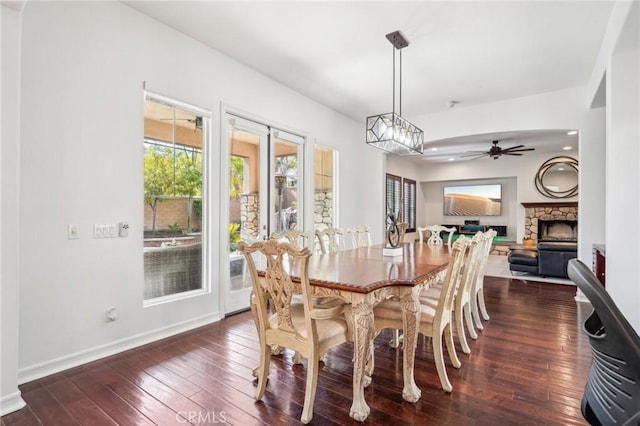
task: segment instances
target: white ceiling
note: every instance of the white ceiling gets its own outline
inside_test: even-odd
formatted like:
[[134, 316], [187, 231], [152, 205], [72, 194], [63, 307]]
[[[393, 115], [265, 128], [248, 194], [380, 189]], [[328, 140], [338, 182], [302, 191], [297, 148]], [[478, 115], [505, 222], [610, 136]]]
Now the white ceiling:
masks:
[[[399, 29], [411, 44], [403, 50], [402, 115], [410, 121], [412, 117], [448, 109], [447, 101], [458, 101], [456, 108], [580, 86], [587, 83], [601, 44], [612, 7], [613, 1], [530, 1], [496, 2], [480, 1], [366, 2], [306, 1], [302, 2], [130, 1], [128, 5], [288, 86], [321, 103], [364, 123], [365, 116], [390, 112], [392, 105], [392, 47], [384, 35]], [[557, 151], [566, 132], [555, 131], [533, 134], [484, 135], [475, 139], [463, 138], [449, 141], [459, 154], [468, 150], [488, 149], [494, 139], [505, 140], [504, 147], [522, 143], [536, 147], [536, 152]], [[427, 156], [442, 160], [444, 155], [439, 157], [427, 152]]]

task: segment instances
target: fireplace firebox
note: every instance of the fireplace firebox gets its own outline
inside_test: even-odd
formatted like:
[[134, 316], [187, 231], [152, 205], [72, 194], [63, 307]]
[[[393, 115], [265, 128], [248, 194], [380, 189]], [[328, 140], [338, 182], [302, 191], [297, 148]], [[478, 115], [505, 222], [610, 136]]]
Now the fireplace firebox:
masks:
[[538, 242], [552, 242], [556, 241], [577, 242], [578, 228], [578, 220], [538, 220]]

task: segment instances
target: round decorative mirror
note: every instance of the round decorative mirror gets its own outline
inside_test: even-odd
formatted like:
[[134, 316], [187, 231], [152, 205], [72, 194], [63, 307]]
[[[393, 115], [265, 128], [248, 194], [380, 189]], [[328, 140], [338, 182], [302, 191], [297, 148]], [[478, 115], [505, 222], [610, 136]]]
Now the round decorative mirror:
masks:
[[535, 184], [538, 191], [545, 196], [551, 198], [567, 198], [572, 197], [578, 194], [578, 161], [572, 157], [564, 156], [558, 156], [548, 160], [540, 166], [535, 179]]

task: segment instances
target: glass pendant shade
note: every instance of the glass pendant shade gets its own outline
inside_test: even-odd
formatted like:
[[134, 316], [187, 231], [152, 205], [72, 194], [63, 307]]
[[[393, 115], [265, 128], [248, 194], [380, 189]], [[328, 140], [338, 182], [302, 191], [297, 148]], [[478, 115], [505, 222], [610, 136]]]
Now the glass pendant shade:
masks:
[[423, 154], [423, 145], [424, 135], [423, 131], [397, 114], [393, 113], [384, 114], [366, 117], [366, 143], [388, 152], [401, 156], [412, 155], [419, 155]]

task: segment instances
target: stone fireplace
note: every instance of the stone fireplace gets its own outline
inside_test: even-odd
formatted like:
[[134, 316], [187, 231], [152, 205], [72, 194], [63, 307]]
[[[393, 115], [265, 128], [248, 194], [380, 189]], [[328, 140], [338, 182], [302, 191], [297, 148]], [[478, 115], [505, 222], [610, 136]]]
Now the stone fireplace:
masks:
[[[566, 240], [577, 241], [578, 202], [541, 202], [537, 203], [521, 203], [525, 208], [525, 226], [524, 239], [529, 238], [539, 242], [539, 233], [546, 233], [543, 239], [548, 238], [549, 224], [552, 225], [551, 231], [556, 233], [555, 238], [552, 234], [552, 239], [564, 238]], [[543, 221], [544, 229], [539, 229], [539, 221]]]

